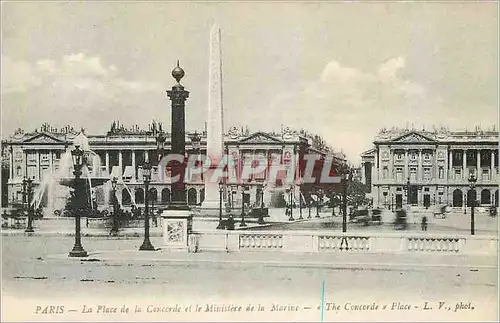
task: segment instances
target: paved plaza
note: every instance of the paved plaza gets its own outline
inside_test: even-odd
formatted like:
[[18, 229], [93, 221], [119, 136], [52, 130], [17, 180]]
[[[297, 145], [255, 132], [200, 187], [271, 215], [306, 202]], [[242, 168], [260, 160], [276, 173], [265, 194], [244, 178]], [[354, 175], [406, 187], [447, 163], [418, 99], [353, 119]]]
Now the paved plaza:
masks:
[[[27, 306], [23, 318], [45, 320], [45, 316], [35, 315], [35, 304], [60, 302], [68, 307], [77, 306], [79, 312], [73, 315], [51, 316], [52, 320], [71, 320], [79, 318], [81, 300], [85, 298], [87, 306], [102, 304], [134, 304], [141, 300], [142, 304], [157, 304], [228, 303], [228, 299], [235, 304], [259, 303], [269, 309], [273, 303], [294, 304], [306, 309], [299, 314], [307, 320], [320, 321], [321, 290], [324, 283], [325, 302], [380, 303], [406, 302], [416, 307], [443, 301], [454, 306], [459, 302], [473, 302], [476, 309], [445, 313], [447, 319], [483, 320], [495, 318], [497, 279], [496, 258], [476, 256], [444, 255], [430, 255], [290, 254], [270, 252], [222, 253], [206, 253], [192, 254], [162, 250], [151, 252], [137, 252], [143, 239], [84, 237], [82, 243], [90, 255], [85, 259], [68, 258], [67, 254], [73, 244], [73, 238], [64, 236], [2, 236], [2, 291], [6, 301], [22, 301], [34, 307]], [[376, 313], [341, 311], [324, 311], [324, 320], [353, 319], [399, 319], [439, 317], [439, 312], [415, 310], [410, 314], [399, 311]], [[174, 313], [164, 313], [159, 317], [149, 313], [143, 313], [136, 318], [168, 320], [187, 319]], [[286, 317], [284, 313], [252, 313], [256, 319], [290, 320], [289, 310]], [[205, 313], [204, 320], [231, 320], [227, 313]], [[96, 313], [93, 319], [125, 320], [132, 318], [125, 315], [99, 317]], [[153, 237], [152, 242], [157, 248], [162, 246], [161, 238]], [[195, 312], [188, 320], [197, 319]]]

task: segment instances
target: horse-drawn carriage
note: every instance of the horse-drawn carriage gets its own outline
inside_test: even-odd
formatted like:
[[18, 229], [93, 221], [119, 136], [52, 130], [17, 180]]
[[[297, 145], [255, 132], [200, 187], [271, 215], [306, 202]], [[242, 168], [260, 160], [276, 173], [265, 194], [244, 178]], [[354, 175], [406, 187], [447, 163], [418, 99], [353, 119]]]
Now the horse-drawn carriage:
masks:
[[382, 211], [379, 209], [370, 209], [366, 208], [366, 209], [354, 210], [350, 217], [351, 222], [361, 224], [364, 226], [367, 226], [371, 224], [375, 224], [379, 225], [382, 224]]

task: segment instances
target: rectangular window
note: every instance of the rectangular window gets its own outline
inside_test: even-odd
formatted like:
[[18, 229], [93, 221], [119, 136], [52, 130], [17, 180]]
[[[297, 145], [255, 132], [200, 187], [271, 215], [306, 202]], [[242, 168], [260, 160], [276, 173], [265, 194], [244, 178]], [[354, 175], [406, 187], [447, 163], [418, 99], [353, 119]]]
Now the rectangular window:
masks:
[[386, 178], [388, 178], [388, 168], [389, 167], [385, 166], [383, 168], [383, 176], [384, 180]]
[[485, 180], [489, 180], [489, 170], [487, 169], [483, 169], [482, 172], [482, 179]]
[[444, 169], [443, 167], [439, 167], [438, 172], [439, 179], [444, 179]]
[[431, 159], [431, 154], [429, 153], [424, 153], [424, 160], [426, 160], [427, 161]]
[[410, 181], [415, 182], [417, 179], [417, 169], [415, 168], [410, 168]]
[[455, 169], [455, 179], [461, 179], [461, 169]]
[[401, 168], [396, 168], [396, 180], [398, 181], [402, 181], [403, 179], [403, 169]]
[[424, 192], [429, 192], [429, 188], [427, 187], [425, 187], [424, 190]]

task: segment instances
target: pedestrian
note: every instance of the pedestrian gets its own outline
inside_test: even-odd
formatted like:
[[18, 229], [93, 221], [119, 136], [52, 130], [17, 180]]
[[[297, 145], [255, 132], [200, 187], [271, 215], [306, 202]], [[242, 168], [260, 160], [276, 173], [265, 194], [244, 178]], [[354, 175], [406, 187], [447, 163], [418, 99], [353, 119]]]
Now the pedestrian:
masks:
[[422, 231], [427, 231], [427, 217], [425, 216], [422, 217], [421, 227]]

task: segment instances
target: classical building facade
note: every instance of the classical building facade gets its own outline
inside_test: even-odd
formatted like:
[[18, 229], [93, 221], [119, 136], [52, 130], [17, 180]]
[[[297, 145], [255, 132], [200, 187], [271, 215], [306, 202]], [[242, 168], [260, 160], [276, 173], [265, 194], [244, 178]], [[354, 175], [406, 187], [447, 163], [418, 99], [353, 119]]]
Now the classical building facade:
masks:
[[[498, 206], [499, 160], [498, 152], [499, 134], [494, 128], [489, 131], [483, 131], [478, 128], [474, 131], [449, 131], [444, 128], [432, 131], [401, 129], [381, 130], [373, 142], [374, 148], [362, 153], [362, 181], [370, 187], [374, 206], [390, 208], [401, 207], [407, 205], [426, 207], [433, 205], [447, 205], [451, 207], [460, 208], [470, 205], [474, 199], [482, 206]], [[469, 180], [471, 173], [477, 178], [475, 188], [471, 191]]]
[[[118, 200], [124, 206], [135, 204], [140, 206], [144, 204], [144, 195], [142, 169], [146, 156], [153, 166], [150, 188], [150, 199], [154, 205], [167, 205], [170, 201], [170, 184], [159, 181], [158, 170], [159, 151], [157, 141], [162, 126], [154, 123], [146, 130], [141, 130], [137, 127], [127, 129], [115, 122], [107, 134], [86, 136], [89, 146], [95, 157], [89, 166], [91, 175], [111, 178], [115, 177], [119, 178], [116, 192]], [[30, 178], [34, 180], [36, 194], [42, 207], [54, 207], [56, 195], [51, 191], [50, 178], [62, 168], [71, 168], [71, 165], [62, 165], [69, 162], [69, 150], [79, 133], [70, 127], [55, 129], [46, 124], [38, 130], [28, 133], [19, 130], [12, 136], [2, 142], [2, 148], [9, 161], [8, 192], [8, 204], [12, 206], [22, 202], [22, 182], [24, 178]], [[233, 128], [224, 137], [225, 152], [232, 156], [236, 164], [240, 166], [255, 159], [269, 159], [272, 153], [282, 155], [282, 163], [288, 167], [294, 167], [303, 153], [327, 154], [316, 147], [311, 137], [286, 128], [280, 133], [249, 132]], [[244, 186], [234, 183], [228, 183], [224, 196], [235, 208], [244, 199], [249, 205], [260, 205], [264, 188], [264, 201], [266, 205], [273, 204], [273, 183], [267, 183], [268, 171], [255, 175]], [[193, 180], [186, 185], [186, 200], [191, 205], [198, 205], [204, 200], [204, 187], [202, 175], [193, 175]], [[186, 137], [186, 151], [188, 155], [206, 153], [206, 132], [187, 132]], [[94, 198], [99, 206], [107, 207], [111, 203], [112, 186], [108, 183], [93, 190]], [[163, 153], [168, 155], [170, 148], [170, 135], [165, 133]], [[341, 162], [344, 156], [335, 156]], [[63, 176], [72, 176], [70, 170]], [[246, 194], [240, 194], [244, 188]]]

